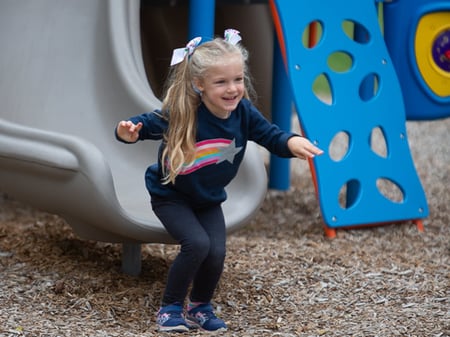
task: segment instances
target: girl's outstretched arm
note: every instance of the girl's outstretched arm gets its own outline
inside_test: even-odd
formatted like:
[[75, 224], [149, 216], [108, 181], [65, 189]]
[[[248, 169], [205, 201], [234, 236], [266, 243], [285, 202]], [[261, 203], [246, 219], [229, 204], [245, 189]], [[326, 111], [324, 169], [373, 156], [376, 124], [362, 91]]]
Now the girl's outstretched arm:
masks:
[[133, 143], [137, 141], [139, 137], [139, 132], [142, 128], [143, 124], [140, 122], [136, 124], [130, 121], [120, 121], [117, 126], [116, 129], [116, 133], [118, 137], [122, 140], [126, 142]]
[[287, 143], [289, 148], [293, 155], [301, 159], [313, 158], [314, 156], [323, 154], [323, 150], [322, 150], [314, 145], [306, 138], [298, 136], [290, 137]]

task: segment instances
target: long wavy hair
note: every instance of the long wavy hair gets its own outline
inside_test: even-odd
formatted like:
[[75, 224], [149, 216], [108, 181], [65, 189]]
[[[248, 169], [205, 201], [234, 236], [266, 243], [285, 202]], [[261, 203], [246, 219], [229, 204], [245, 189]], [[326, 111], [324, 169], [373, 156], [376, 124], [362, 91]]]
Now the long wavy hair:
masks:
[[201, 102], [201, 96], [195, 89], [193, 83], [194, 79], [202, 79], [209, 68], [220, 64], [223, 59], [235, 55], [241, 55], [243, 64], [245, 91], [243, 96], [250, 99], [255, 97], [248, 69], [248, 51], [240, 44], [233, 45], [220, 37], [197, 46], [191, 55], [186, 56], [184, 60], [170, 69], [169, 76], [166, 82], [162, 108], [168, 119], [168, 129], [164, 137], [165, 145], [161, 160], [165, 184], [174, 183], [177, 176], [184, 166], [192, 164], [196, 157], [197, 110]]

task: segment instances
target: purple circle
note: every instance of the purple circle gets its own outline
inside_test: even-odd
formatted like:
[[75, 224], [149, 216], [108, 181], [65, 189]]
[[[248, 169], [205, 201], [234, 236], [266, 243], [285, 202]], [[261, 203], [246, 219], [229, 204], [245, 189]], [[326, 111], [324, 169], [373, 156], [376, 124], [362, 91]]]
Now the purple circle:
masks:
[[437, 66], [446, 72], [450, 72], [450, 29], [448, 29], [439, 34], [435, 40], [432, 47], [432, 53], [433, 59]]

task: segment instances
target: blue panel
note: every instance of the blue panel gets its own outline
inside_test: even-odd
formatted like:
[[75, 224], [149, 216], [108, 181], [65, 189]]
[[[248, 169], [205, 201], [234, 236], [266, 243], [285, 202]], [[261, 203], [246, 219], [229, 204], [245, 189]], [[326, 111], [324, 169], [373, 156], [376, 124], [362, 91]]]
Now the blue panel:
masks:
[[[400, 86], [381, 33], [373, 0], [346, 0], [345, 4], [341, 1], [322, 0], [308, 1], [281, 1], [275, 1], [275, 21], [278, 21], [286, 58], [289, 79], [300, 122], [307, 137], [318, 144], [327, 153], [314, 159], [314, 167], [322, 216], [327, 226], [332, 228], [419, 219], [428, 216], [427, 201], [410, 154], [405, 124], [405, 112]], [[330, 156], [329, 149], [334, 137], [341, 132], [349, 134], [349, 147], [344, 157], [337, 161]], [[302, 43], [303, 30], [313, 21], [319, 21], [322, 29], [321, 38], [315, 47], [309, 48]], [[317, 97], [311, 86], [320, 74], [328, 79], [332, 94], [332, 104], [327, 104]], [[384, 197], [377, 186], [378, 179], [386, 179], [396, 184], [404, 195], [400, 202]], [[383, 131], [388, 154], [382, 157], [373, 151], [370, 139], [374, 128]], [[347, 35], [342, 25], [351, 22], [369, 37], [364, 41]], [[347, 68], [337, 69], [328, 61], [333, 57], [344, 56], [352, 62]], [[341, 204], [338, 199], [343, 185], [349, 189], [348, 201], [351, 206]], [[366, 93], [367, 89], [366, 82], [377, 79], [372, 97]]]

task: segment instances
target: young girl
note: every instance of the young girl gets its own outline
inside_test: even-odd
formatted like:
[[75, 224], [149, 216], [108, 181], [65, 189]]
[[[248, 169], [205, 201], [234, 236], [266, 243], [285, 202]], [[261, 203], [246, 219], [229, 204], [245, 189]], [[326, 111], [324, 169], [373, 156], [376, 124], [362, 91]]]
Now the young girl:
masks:
[[[194, 326], [210, 331], [226, 330], [226, 323], [214, 314], [211, 301], [223, 270], [226, 248], [226, 228], [221, 204], [226, 198], [225, 186], [235, 177], [245, 152], [247, 141], [251, 140], [263, 146], [273, 153], [283, 157], [311, 158], [323, 152], [303, 137], [283, 131], [267, 121], [248, 99], [252, 89], [247, 68], [247, 51], [238, 43], [240, 39], [239, 32], [227, 29], [224, 39], [219, 38], [200, 44], [200, 38], [193, 39], [185, 48], [176, 49], [173, 56], [171, 74], [161, 110], [140, 115], [118, 123], [115, 136], [121, 141], [131, 143], [146, 139], [161, 140], [158, 163], [148, 167], [145, 176], [146, 186], [151, 196], [152, 208], [168, 232], [182, 246], [169, 271], [167, 282], [160, 309], [157, 314], [157, 321], [160, 331], [187, 331]], [[191, 283], [192, 287], [185, 311], [183, 307]]]

